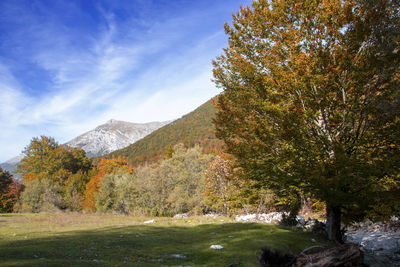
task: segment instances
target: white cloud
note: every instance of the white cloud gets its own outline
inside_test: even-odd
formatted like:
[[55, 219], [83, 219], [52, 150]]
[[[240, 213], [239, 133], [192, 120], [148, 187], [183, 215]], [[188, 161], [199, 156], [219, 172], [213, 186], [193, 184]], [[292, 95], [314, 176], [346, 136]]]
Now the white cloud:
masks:
[[113, 14], [102, 11], [106, 22], [101, 31], [86, 38], [91, 41], [83, 50], [70, 45], [78, 37], [67, 30], [59, 30], [59, 26], [44, 27], [32, 18], [25, 18], [33, 23], [29, 31], [36, 32], [31, 47], [31, 59], [41, 68], [52, 75], [51, 87], [47, 93], [33, 96], [24, 91], [5, 64], [0, 65], [0, 124], [4, 126], [0, 135], [0, 144], [1, 148], [0, 162], [19, 154], [22, 148], [27, 145], [32, 137], [42, 135], [54, 136], [59, 142], [64, 142], [112, 118], [135, 122], [161, 121], [175, 119], [191, 111], [219, 92], [211, 81], [211, 60], [220, 52], [220, 48], [225, 38], [222, 31], [212, 32], [200, 39], [196, 39], [195, 45], [186, 44], [184, 39], [190, 27], [185, 28], [191, 15], [171, 18], [167, 21], [157, 22], [142, 21], [141, 25], [147, 24], [145, 30], [136, 28], [137, 21], [125, 24], [123, 32], [113, 18]]

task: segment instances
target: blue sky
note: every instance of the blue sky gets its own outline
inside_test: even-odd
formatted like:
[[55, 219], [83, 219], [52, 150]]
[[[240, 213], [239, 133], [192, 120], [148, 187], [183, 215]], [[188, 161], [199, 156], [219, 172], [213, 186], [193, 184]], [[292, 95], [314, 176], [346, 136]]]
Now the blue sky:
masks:
[[62, 143], [111, 119], [139, 122], [160, 121], [175, 119], [189, 112], [220, 92], [212, 83], [211, 60], [222, 53], [222, 48], [227, 46], [227, 39], [223, 29], [223, 22], [232, 22], [232, 13], [236, 13], [241, 5], [250, 5], [251, 0], [158, 0], [104, 0], [100, 1], [90, 0], [73, 1], [49, 0], [36, 1], [26, 0], [1, 0], [0, 5], [0, 126], [0, 163], [17, 155], [28, 145], [32, 137], [43, 135], [54, 137], [58, 142]]

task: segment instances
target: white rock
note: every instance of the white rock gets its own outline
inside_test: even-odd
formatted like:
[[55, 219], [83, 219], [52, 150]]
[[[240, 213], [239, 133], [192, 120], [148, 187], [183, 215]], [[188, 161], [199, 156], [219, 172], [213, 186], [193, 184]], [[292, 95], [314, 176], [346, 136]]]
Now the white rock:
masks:
[[[367, 220], [368, 221], [353, 224], [353, 225], [347, 228], [346, 237], [346, 242], [357, 243], [364, 249], [369, 258], [373, 259], [379, 263], [386, 263], [383, 265], [400, 266], [400, 259], [396, 258], [396, 256], [400, 248], [400, 230], [390, 229], [390, 223], [382, 222], [373, 223]], [[396, 218], [391, 218], [394, 223]]]
[[210, 248], [216, 250], [224, 249], [223, 248], [223, 246], [219, 245], [211, 245]]
[[298, 216], [300, 215], [296, 216], [296, 221], [297, 219], [298, 223], [303, 224], [305, 223], [305, 217], [303, 216]]
[[283, 219], [283, 215], [287, 215], [287, 213], [279, 212], [270, 212], [272, 213], [264, 214], [266, 213], [260, 214], [249, 214], [240, 216], [236, 216], [235, 220], [239, 222], [259, 222], [270, 223], [279, 222]]
[[153, 219], [151, 220], [149, 220], [142, 223], [146, 224], [154, 223], [156, 221]]

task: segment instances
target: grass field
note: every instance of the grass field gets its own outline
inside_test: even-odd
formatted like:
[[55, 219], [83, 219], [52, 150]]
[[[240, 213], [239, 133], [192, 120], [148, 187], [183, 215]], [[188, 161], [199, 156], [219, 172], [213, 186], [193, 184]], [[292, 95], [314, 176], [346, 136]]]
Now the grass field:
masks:
[[[58, 214], [0, 214], [0, 266], [229, 266], [257, 266], [257, 258], [260, 253], [260, 248], [265, 246], [287, 252], [297, 252], [309, 246], [317, 244], [310, 239], [316, 238], [317, 243], [323, 242], [310, 234], [290, 228], [266, 224], [251, 224], [235, 223], [232, 218], [222, 217], [215, 218], [203, 217], [192, 217], [179, 219], [169, 218], [155, 218], [128, 216], [67, 213]], [[214, 250], [209, 247], [214, 244], [223, 246], [222, 250]], [[154, 223], [143, 223], [151, 219], [155, 219]]]

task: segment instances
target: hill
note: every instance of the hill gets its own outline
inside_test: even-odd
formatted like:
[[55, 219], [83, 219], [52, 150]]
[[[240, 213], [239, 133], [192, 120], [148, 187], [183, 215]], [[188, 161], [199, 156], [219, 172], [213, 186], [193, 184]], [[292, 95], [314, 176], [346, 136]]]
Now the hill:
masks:
[[186, 115], [181, 118], [176, 120], [169, 124], [164, 126], [148, 135], [142, 139], [127, 147], [113, 152], [104, 156], [107, 158], [111, 158], [119, 156], [124, 156], [131, 165], [138, 165], [147, 162], [154, 162], [164, 157], [164, 156], [175, 144], [182, 143], [187, 147], [191, 147], [197, 144], [203, 147], [204, 152], [208, 153], [220, 150], [223, 143], [215, 137], [214, 128], [212, 121], [215, 115], [216, 109], [211, 99], [195, 110]]

